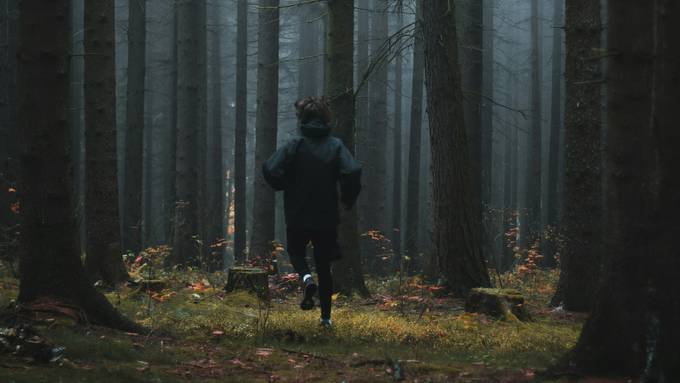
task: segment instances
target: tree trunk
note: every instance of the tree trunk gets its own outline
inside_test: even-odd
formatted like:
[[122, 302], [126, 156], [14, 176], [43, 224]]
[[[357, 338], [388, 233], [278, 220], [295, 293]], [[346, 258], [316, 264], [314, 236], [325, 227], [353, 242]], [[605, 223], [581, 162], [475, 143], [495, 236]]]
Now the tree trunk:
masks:
[[320, 53], [319, 46], [320, 39], [316, 37], [321, 34], [321, 22], [317, 20], [319, 13], [315, 5], [303, 5], [299, 17], [299, 27], [298, 32], [299, 36], [298, 47], [298, 58], [299, 62], [298, 77], [298, 100], [308, 96], [315, 96], [319, 94], [319, 60], [317, 56]]
[[411, 101], [409, 143], [407, 184], [407, 197], [406, 208], [407, 212], [404, 238], [406, 242], [406, 251], [412, 262], [417, 258], [419, 252], [418, 247], [418, 230], [420, 218], [420, 177], [421, 157], [422, 115], [424, 72], [424, 44], [422, 32], [422, 6], [423, 0], [416, 3], [416, 21], [413, 56]]
[[70, 72], [72, 80], [71, 95], [72, 104], [71, 125], [72, 132], [71, 155], [73, 191], [73, 203], [77, 225], [77, 244], [80, 255], [85, 254], [85, 235], [86, 227], [84, 207], [85, 193], [85, 142], [84, 83], [84, 37], [82, 32], [84, 28], [84, 0], [71, 0], [71, 13], [72, 17], [71, 30], [72, 36], [79, 36], [72, 38], [72, 55]]
[[485, 0], [483, 7], [483, 24], [482, 63], [483, 77], [482, 81], [481, 120], [481, 149], [480, 153], [481, 157], [481, 189], [482, 203], [488, 207], [491, 201], [492, 168], [493, 144], [493, 120], [494, 106], [492, 101], [494, 98], [494, 74], [495, 68], [494, 41], [495, 37], [494, 14], [496, 4], [496, 0]]
[[170, 72], [169, 111], [167, 127], [167, 144], [165, 160], [165, 204], [164, 208], [165, 220], [167, 223], [167, 229], [166, 233], [167, 243], [174, 243], [174, 231], [175, 229], [174, 220], [176, 196], [176, 181], [177, 177], [176, 173], [177, 155], [177, 90], [178, 86], [177, 81], [178, 46], [177, 31], [177, 8], [175, 3], [173, 2], [171, 9], [172, 16], [170, 29], [171, 33], [170, 51]]
[[[372, 73], [370, 74], [368, 108], [368, 123], [366, 135], [366, 148], [368, 152], [364, 166], [367, 181], [366, 188], [366, 229], [386, 232], [385, 208], [386, 186], [386, 147], [385, 143], [387, 138], [387, 60], [380, 57], [384, 49], [388, 34], [387, 25], [387, 11], [388, 5], [387, 0], [373, 0], [370, 36], [370, 41]], [[377, 254], [369, 254], [371, 265]]]
[[208, 135], [207, 178], [207, 207], [206, 211], [207, 237], [208, 268], [212, 271], [223, 269], [223, 247], [210, 247], [225, 237], [226, 231], [224, 227], [224, 179], [222, 145], [222, 86], [221, 65], [220, 12], [215, 6], [212, 10], [214, 18], [212, 22], [214, 30], [211, 42], [211, 87], [212, 95], [211, 122]]
[[[140, 327], [119, 314], [101, 293], [97, 292], [86, 277], [76, 246], [76, 229], [72, 209], [70, 173], [70, 89], [69, 62], [71, 58], [70, 10], [67, 2], [26, 2], [20, 2], [20, 35], [18, 75], [18, 97], [19, 103], [18, 119], [23, 145], [21, 158], [22, 178], [21, 182], [22, 230], [21, 245], [24, 250], [20, 262], [21, 279], [18, 302], [28, 303], [44, 298], [62, 301], [80, 306], [90, 322], [130, 331], [141, 331]], [[102, 59], [104, 68], [108, 65]]]
[[267, 184], [261, 172], [262, 165], [276, 149], [277, 134], [279, 65], [279, 0], [261, 0], [259, 12], [257, 102], [256, 125], [253, 224], [249, 257], [269, 257], [272, 249], [271, 241], [275, 239], [275, 199], [274, 192]]
[[[472, 161], [473, 192], [472, 196], [480, 219], [484, 225], [483, 203], [482, 188], [482, 128], [481, 119], [482, 115], [483, 59], [483, 0], [473, 0], [467, 2], [462, 9], [464, 13], [462, 44], [461, 43], [462, 87], [466, 92], [463, 103], [465, 120], [470, 147], [470, 153]], [[482, 241], [485, 236], [483, 232], [480, 237]], [[482, 242], [482, 251], [484, 251], [484, 242]]]
[[205, 127], [205, 97], [206, 73], [205, 50], [200, 47], [201, 42], [205, 42], [205, 38], [200, 35], [205, 33], [205, 6], [204, 0], [180, 0], [176, 3], [177, 21], [177, 125], [176, 152], [176, 194], [173, 251], [168, 260], [170, 265], [185, 265], [198, 262], [198, 245], [194, 237], [199, 234], [198, 216], [199, 212], [200, 176], [201, 168], [199, 164], [205, 143], [200, 140], [206, 137], [201, 134]]
[[601, 88], [601, 61], [592, 58], [600, 46], [601, 24], [599, 3], [591, 0], [568, 1], [566, 11], [566, 109], [565, 118], [566, 132], [565, 137], [566, 151], [565, 206], [562, 221], [562, 233], [566, 239], [561, 257], [561, 272], [557, 291], [552, 300], [553, 305], [564, 304], [565, 309], [576, 311], [587, 311], [591, 308], [593, 293], [601, 274], [602, 230], [602, 199]]
[[[354, 105], [353, 82], [353, 37], [354, 9], [352, 3], [341, 0], [329, 0], [328, 5], [329, 21], [328, 25], [327, 50], [326, 87], [331, 103], [331, 108], [336, 124], [335, 133], [345, 144], [351, 152], [355, 153]], [[357, 210], [356, 206], [349, 211], [341, 209], [341, 219], [339, 227], [339, 238], [343, 259], [335, 263], [333, 268], [334, 286], [335, 290], [350, 296], [354, 290], [366, 297], [369, 293], [364, 283], [359, 247], [359, 238], [357, 224]]]
[[[645, 373], [651, 382], [655, 375], [665, 377], [667, 381], [680, 381], [680, 353], [677, 348], [680, 343], [680, 332], [676, 326], [680, 321], [680, 281], [677, 277], [680, 273], [680, 263], [676, 242], [680, 235], [680, 226], [677, 218], [680, 214], [680, 178], [677, 173], [677, 166], [680, 161], [680, 132], [677, 125], [677, 108], [680, 97], [680, 25], [677, 21], [680, 17], [680, 2], [669, 0], [662, 0], [655, 3], [654, 28], [656, 34], [654, 54], [655, 60], [655, 88], [652, 92], [652, 105], [656, 112], [653, 118], [657, 125], [653, 127], [657, 132], [654, 142], [658, 149], [657, 169], [659, 189], [656, 198], [654, 217], [651, 221], [657, 223], [653, 232], [662, 233], [654, 241], [655, 250], [646, 254], [652, 259], [649, 266], [652, 276], [653, 296], [648, 315], [648, 328], [654, 328], [655, 320], [660, 322], [656, 351], [651, 352], [656, 362], [648, 363]], [[630, 285], [634, 288], [641, 288], [641, 286]], [[612, 16], [618, 14], [610, 11]]]
[[9, 190], [16, 187], [17, 170], [16, 157], [16, 104], [17, 100], [16, 95], [16, 56], [18, 5], [16, 1], [8, 0], [1, 0], [0, 5], [0, 137], [0, 230], [16, 225], [16, 216], [10, 208], [15, 198], [15, 194]]
[[[402, 214], [401, 210], [402, 200], [402, 130], [402, 86], [403, 56], [399, 53], [395, 59], [394, 108], [394, 120], [393, 135], [394, 139], [393, 160], [393, 184], [392, 199], [393, 203], [392, 210], [392, 222], [391, 229], [392, 247], [397, 259], [401, 259], [401, 224]], [[403, 27], [403, 2], [398, 2], [397, 16], [398, 20], [397, 25], [397, 31]]]
[[541, 237], [541, 163], [542, 133], [541, 123], [542, 115], [541, 111], [542, 103], [541, 85], [542, 81], [541, 66], [540, 62], [541, 58], [540, 17], [540, 5], [538, 0], [531, 0], [531, 16], [530, 20], [531, 26], [531, 88], [530, 92], [531, 108], [531, 127], [529, 131], [525, 179], [526, 199], [526, 217], [524, 221], [523, 235], [526, 239], [526, 247], [531, 248]]
[[494, 97], [494, 72], [495, 68], [494, 61], [494, 9], [496, 5], [494, 0], [479, 1], [483, 6], [481, 27], [482, 31], [482, 57], [481, 62], [482, 82], [480, 96], [480, 127], [480, 159], [479, 163], [480, 171], [480, 194], [482, 214], [482, 220], [484, 227], [482, 242], [483, 253], [487, 259], [498, 257], [495, 245], [498, 229], [496, 215], [491, 207], [492, 199], [493, 157], [493, 120], [494, 106], [492, 101]]
[[[552, 267], [556, 266], [556, 241], [559, 230], [558, 226], [559, 214], [558, 189], [560, 142], [562, 99], [562, 21], [563, 5], [562, 0], [554, 0], [553, 19], [553, 40], [551, 94], [550, 130], [548, 182], [547, 222], [550, 238], [546, 238], [544, 252], [546, 266]], [[595, 106], [600, 104], [596, 102]]]
[[92, 280], [102, 279], [108, 285], [115, 285], [126, 280], [127, 276], [121, 257], [118, 199], [115, 99], [115, 45], [114, 4], [105, 0], [94, 0], [85, 2], [85, 28], [84, 32], [85, 44], [85, 78], [84, 87], [85, 97], [86, 183], [85, 206], [86, 234], [86, 250], [85, 269]]
[[154, 176], [153, 172], [154, 158], [154, 154], [153, 125], [154, 125], [153, 92], [148, 92], [145, 98], [146, 107], [145, 108], [144, 147], [143, 158], [143, 203], [142, 232], [142, 248], [147, 248], [154, 245], [156, 241], [154, 231], [155, 226], [153, 219], [153, 182]]
[[146, 0], [131, 0], [129, 5], [128, 48], [127, 77], [127, 131], [125, 137], [125, 159], [123, 209], [123, 249], [136, 253], [140, 251], [142, 246], [142, 216], [143, 148], [145, 103], [146, 29]]
[[[357, 0], [357, 36], [356, 59], [356, 72], [357, 88], [354, 103], [356, 110], [356, 155], [359, 161], [363, 163], [370, 155], [370, 150], [366, 148], [367, 138], [369, 133], [368, 84], [366, 77], [369, 65], [369, 17], [370, 5], [369, 0]], [[368, 197], [365, 191], [359, 197], [357, 202], [358, 206], [358, 230], [363, 233], [367, 228], [367, 221]], [[364, 177], [367, 178], [367, 170], [364, 170]]]
[[429, 123], [431, 139], [433, 191], [433, 251], [450, 289], [457, 294], [466, 294], [472, 287], [490, 287], [490, 281], [481, 252], [481, 222], [474, 203], [474, 190], [470, 147], [464, 122], [463, 107], [456, 29], [455, 4], [446, 0], [426, 1], [423, 6], [424, 17], [425, 67]]
[[238, 0], [237, 9], [237, 34], [235, 90], [235, 127], [234, 150], [234, 244], [234, 258], [236, 263], [243, 263], [245, 259], [246, 233], [246, 149], [247, 127], [247, 54], [248, 42], [247, 17], [248, 13], [247, 0]]
[[[517, 137], [517, 127], [511, 123], [506, 125], [506, 131], [504, 136], [503, 177], [504, 186], [503, 205], [503, 251], [499, 259], [496, 263], [496, 267], [499, 272], [505, 272], [510, 270], [514, 259], [514, 253], [513, 248], [516, 241], [516, 237], [511, 230], [515, 227], [516, 223], [515, 215], [517, 210], [513, 198], [516, 193], [516, 179], [513, 178], [513, 166], [515, 166], [515, 160], [517, 148], [516, 135]], [[506, 86], [506, 98], [505, 102], [507, 106], [513, 108], [513, 95], [511, 90], [513, 85], [509, 74]], [[507, 121], [513, 121], [509, 117]], [[516, 113], [513, 110], [509, 113]]]
[[604, 171], [606, 183], [604, 270], [591, 315], [584, 326], [580, 339], [568, 359], [570, 366], [582, 373], [611, 374], [633, 376], [644, 375], [642, 381], [678, 381], [680, 377], [677, 324], [680, 319], [680, 290], [677, 276], [680, 271], [676, 241], [680, 233], [677, 217], [680, 213], [679, 180], [676, 167], [680, 159], [680, 135], [677, 128], [677, 101], [680, 97], [678, 26], [677, 21], [680, 16], [680, 4], [674, 1], [661, 0], [652, 4], [630, 1], [609, 1], [608, 6], [609, 18], [607, 36], [608, 51], [613, 52], [608, 61], [607, 127], [608, 131]]

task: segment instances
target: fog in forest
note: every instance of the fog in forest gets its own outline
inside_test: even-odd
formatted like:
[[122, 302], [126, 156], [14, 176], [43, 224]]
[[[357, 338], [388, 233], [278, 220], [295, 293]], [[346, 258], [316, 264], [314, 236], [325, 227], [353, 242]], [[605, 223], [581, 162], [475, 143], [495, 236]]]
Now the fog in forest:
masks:
[[680, 234], [677, 166], [679, 137], [673, 113], [680, 98], [680, 64], [677, 27], [680, 5], [672, 0], [179, 0], [102, 0], [38, 1], [0, 0], [0, 380], [14, 381], [118, 381], [235, 381], [572, 381], [604, 377], [615, 381], [674, 382], [679, 380], [680, 262], [673, 240]]

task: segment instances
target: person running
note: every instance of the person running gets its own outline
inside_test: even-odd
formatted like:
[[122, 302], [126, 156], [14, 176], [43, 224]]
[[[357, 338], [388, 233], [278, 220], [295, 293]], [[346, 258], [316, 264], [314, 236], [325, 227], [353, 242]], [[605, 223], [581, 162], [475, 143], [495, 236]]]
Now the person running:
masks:
[[[294, 103], [301, 134], [276, 151], [263, 165], [262, 172], [267, 183], [275, 190], [284, 192], [284, 208], [287, 238], [287, 249], [292, 265], [299, 276], [303, 289], [303, 298], [300, 304], [302, 310], [314, 309], [314, 297], [318, 291], [321, 314], [320, 324], [328, 329], [332, 326], [331, 317], [332, 287], [331, 263], [342, 257], [337, 239], [337, 227], [340, 221], [338, 207], [339, 201], [348, 211], [354, 205], [361, 189], [361, 167], [341, 140], [331, 135], [331, 114], [326, 97], [307, 97]], [[314, 261], [319, 284], [313, 279], [306, 257], [306, 246], [311, 242], [313, 246]]]

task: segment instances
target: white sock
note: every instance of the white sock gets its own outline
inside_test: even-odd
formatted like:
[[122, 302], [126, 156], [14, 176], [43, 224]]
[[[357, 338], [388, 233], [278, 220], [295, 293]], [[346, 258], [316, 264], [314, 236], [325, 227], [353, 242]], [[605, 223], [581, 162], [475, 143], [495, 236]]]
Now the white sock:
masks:
[[303, 282], [305, 282], [310, 278], [312, 278], [312, 275], [310, 274], [305, 274], [303, 277]]

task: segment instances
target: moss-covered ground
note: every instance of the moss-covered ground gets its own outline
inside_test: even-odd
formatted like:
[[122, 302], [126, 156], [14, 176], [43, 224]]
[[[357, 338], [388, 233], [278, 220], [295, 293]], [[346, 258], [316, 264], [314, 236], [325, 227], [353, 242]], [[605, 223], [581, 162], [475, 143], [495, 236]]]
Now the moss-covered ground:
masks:
[[[531, 275], [505, 274], [500, 281], [506, 287], [517, 288], [524, 294], [534, 321], [523, 323], [498, 321], [481, 315], [464, 313], [462, 300], [437, 296], [439, 291], [415, 278], [406, 279], [400, 284], [397, 278], [370, 281], [371, 298], [335, 296], [334, 328], [328, 331], [318, 325], [318, 311], [302, 312], [297, 307], [298, 292], [278, 288], [269, 306], [247, 292], [225, 294], [222, 290], [224, 275], [190, 272], [169, 276], [166, 289], [155, 293], [126, 287], [116, 292], [107, 292], [108, 299], [125, 314], [153, 330], [150, 335], [129, 334], [75, 323], [67, 317], [50, 314], [36, 328], [53, 343], [66, 347], [65, 358], [58, 363], [40, 364], [8, 355], [0, 355], [0, 382], [184, 382], [188, 381], [333, 382], [382, 382], [403, 378], [407, 381], [430, 382], [515, 382], [534, 381], [537, 371], [548, 367], [575, 344], [584, 317], [547, 309], [547, 302], [553, 291], [556, 274], [552, 272], [537, 272]], [[5, 277], [0, 290], [0, 305], [5, 306], [17, 295], [17, 281]]]

